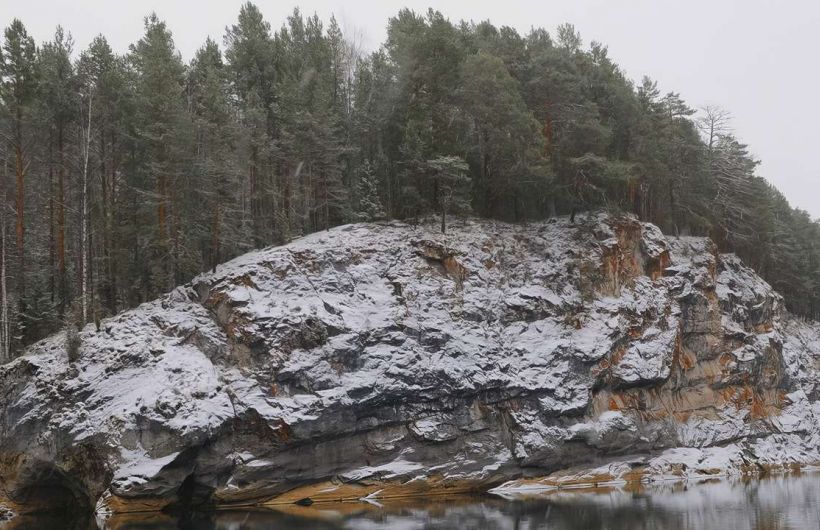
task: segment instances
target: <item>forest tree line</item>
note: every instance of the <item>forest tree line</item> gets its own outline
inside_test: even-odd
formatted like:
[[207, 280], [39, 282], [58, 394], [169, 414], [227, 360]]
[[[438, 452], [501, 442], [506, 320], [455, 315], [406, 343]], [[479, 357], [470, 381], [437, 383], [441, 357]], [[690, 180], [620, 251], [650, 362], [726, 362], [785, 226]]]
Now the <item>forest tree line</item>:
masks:
[[388, 21], [387, 40], [376, 52], [367, 52], [332, 19], [328, 23], [296, 11], [276, 30], [253, 4], [246, 3], [220, 43], [208, 38], [189, 63], [184, 63], [166, 24], [154, 15], [146, 17], [144, 36], [120, 56], [100, 35], [84, 50], [76, 50], [70, 34], [58, 27], [52, 40], [37, 45], [18, 19], [4, 29], [0, 59], [0, 359], [9, 359], [22, 347], [64, 326], [92, 322], [145, 301], [240, 253], [345, 222], [436, 215], [461, 212], [511, 221], [540, 219], [598, 208], [632, 212], [671, 234], [709, 235], [726, 251], [735, 251], [786, 297], [790, 310], [806, 317], [820, 316], [820, 226], [805, 212], [791, 208], [783, 196], [754, 172], [758, 162], [733, 134], [728, 113], [715, 107], [695, 111], [675, 92], [662, 93], [648, 77], [637, 84], [625, 76], [600, 42], [585, 46], [573, 25], [560, 25], [554, 35], [537, 28], [525, 35], [490, 23], [452, 22], [434, 9], [422, 14], [404, 9]]

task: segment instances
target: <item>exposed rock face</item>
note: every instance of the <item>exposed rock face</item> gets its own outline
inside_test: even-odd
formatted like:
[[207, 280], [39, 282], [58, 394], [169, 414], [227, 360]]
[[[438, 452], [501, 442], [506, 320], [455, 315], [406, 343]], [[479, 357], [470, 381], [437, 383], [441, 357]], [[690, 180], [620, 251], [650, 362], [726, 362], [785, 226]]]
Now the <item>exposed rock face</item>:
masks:
[[522, 477], [504, 488], [658, 475], [706, 474], [766, 465], [820, 463], [820, 327], [790, 319], [778, 294], [731, 255], [719, 255], [711, 241], [698, 238], [666, 238], [652, 225], [601, 216], [573, 226], [566, 220], [522, 226], [475, 220], [454, 224], [443, 237], [432, 226], [412, 227], [401, 223], [345, 226], [240, 257], [157, 300], [83, 330], [80, 360], [69, 365], [62, 335], [31, 346], [26, 355], [0, 368], [0, 499], [17, 511], [59, 504], [122, 511], [202, 502], [232, 504], [314, 501], [484, 488]]

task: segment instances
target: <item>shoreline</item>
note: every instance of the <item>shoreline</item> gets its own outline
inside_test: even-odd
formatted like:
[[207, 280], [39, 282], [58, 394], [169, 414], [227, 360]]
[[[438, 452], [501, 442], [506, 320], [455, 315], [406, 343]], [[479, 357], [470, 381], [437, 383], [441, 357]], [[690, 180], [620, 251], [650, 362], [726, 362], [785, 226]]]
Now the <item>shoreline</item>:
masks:
[[[336, 484], [335, 495], [326, 490], [327, 482], [294, 489], [275, 497], [258, 502], [214, 505], [202, 512], [276, 512], [308, 519], [338, 518], [362, 513], [371, 510], [396, 509], [405, 505], [440, 504], [444, 498], [449, 503], [475, 502], [479, 499], [494, 499], [499, 502], [511, 502], [532, 499], [547, 499], [553, 495], [591, 496], [619, 492], [635, 493], [673, 485], [690, 483], [694, 485], [711, 482], [741, 481], [746, 482], [762, 481], [771, 478], [797, 476], [820, 473], [820, 462], [809, 464], [790, 463], [742, 469], [726, 469], [714, 474], [660, 475], [636, 474], [630, 479], [587, 481], [565, 478], [576, 475], [565, 474], [562, 481], [553, 475], [509, 481], [497, 486], [480, 488], [475, 483], [443, 486], [415, 480], [419, 485], [409, 488], [401, 485], [379, 483], [365, 484]], [[98, 510], [90, 515], [101, 527], [115, 529], [135, 521], [165, 521], [175, 517], [160, 508], [145, 509], [151, 502], [143, 499], [133, 504], [140, 504], [144, 508], [113, 511]], [[0, 528], [13, 524], [14, 519], [48, 514], [47, 510], [30, 512], [21, 509], [0, 520]], [[316, 491], [310, 503], [299, 502], [294, 500], [308, 490]], [[3, 498], [0, 502], [0, 513], [9, 501]], [[120, 508], [125, 508], [129, 503], [117, 503]]]
[[[564, 470], [561, 475], [554, 474], [531, 478], [521, 478], [509, 481], [450, 481], [442, 479], [431, 481], [412, 480], [404, 483], [374, 482], [369, 484], [355, 483], [335, 483], [328, 481], [298, 487], [269, 498], [252, 502], [218, 503], [209, 508], [214, 511], [281, 509], [285, 507], [297, 507], [305, 511], [339, 505], [378, 506], [408, 499], [418, 500], [447, 497], [463, 498], [489, 495], [500, 499], [511, 500], [529, 495], [571, 491], [580, 494], [617, 490], [638, 490], [656, 485], [684, 482], [698, 483], [714, 480], [740, 479], [745, 480], [763, 480], [770, 476], [786, 476], [820, 472], [820, 462], [803, 464], [795, 463], [771, 464], [732, 469], [728, 468], [712, 473], [667, 474], [657, 475], [650, 474], [643, 470], [636, 470], [626, 478], [594, 474], [596, 479], [583, 478], [600, 468], [587, 468], [587, 473], [568, 473]], [[161, 513], [162, 509], [127, 509], [111, 510], [110, 499], [123, 508], [133, 502], [119, 497], [111, 496], [98, 503], [97, 515], [108, 517], [117, 515]], [[151, 504], [149, 499], [134, 502], [142, 505]]]

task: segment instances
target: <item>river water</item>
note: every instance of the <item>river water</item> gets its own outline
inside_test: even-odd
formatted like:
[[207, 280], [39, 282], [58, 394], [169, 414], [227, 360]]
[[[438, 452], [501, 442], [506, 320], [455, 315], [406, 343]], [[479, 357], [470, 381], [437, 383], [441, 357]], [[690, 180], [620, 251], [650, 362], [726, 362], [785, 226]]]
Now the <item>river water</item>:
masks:
[[698, 530], [709, 529], [732, 530], [753, 530], [820, 529], [820, 473], [770, 478], [758, 481], [719, 481], [695, 484], [675, 483], [632, 491], [615, 490], [581, 494], [565, 491], [547, 494], [534, 494], [525, 498], [503, 499], [493, 496], [444, 498], [384, 505], [347, 504], [304, 507], [292, 506], [283, 511], [229, 512], [177, 518], [161, 515], [149, 515], [98, 523], [91, 519], [71, 521], [63, 517], [19, 518], [1, 530], [27, 530], [169, 530], [176, 529], [199, 530], [528, 530], [544, 529], [565, 530]]

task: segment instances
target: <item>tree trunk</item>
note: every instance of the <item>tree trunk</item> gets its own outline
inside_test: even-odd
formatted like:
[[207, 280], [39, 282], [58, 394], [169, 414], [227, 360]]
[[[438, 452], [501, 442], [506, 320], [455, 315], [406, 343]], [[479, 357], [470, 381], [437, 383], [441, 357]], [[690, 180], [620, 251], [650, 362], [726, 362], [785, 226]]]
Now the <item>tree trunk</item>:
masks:
[[82, 196], [81, 231], [81, 296], [82, 318], [82, 326], [88, 321], [88, 267], [89, 263], [88, 226], [88, 167], [90, 151], [91, 132], [92, 122], [92, 107], [93, 97], [89, 92], [88, 101], [88, 105], [87, 126], [85, 130], [83, 146], [84, 150], [83, 157]]
[[215, 208], [213, 221], [212, 234], [211, 265], [212, 273], [220, 261], [220, 245], [222, 217], [222, 207], [220, 203], [218, 203]]
[[65, 176], [64, 149], [64, 132], [61, 124], [58, 129], [58, 174], [56, 208], [56, 222], [57, 226], [56, 235], [56, 249], [57, 257], [59, 301], [60, 315], [63, 315], [67, 296], [66, 260], [65, 245]]
[[0, 297], [2, 297], [2, 308], [0, 308], [0, 360], [4, 363], [11, 360], [10, 341], [9, 302], [8, 298], [7, 279], [6, 228], [5, 203], [5, 194], [4, 192], [0, 214]]
[[16, 236], [18, 256], [18, 277], [17, 284], [19, 333], [24, 344], [27, 342], [28, 333], [27, 302], [25, 244], [24, 211], [25, 204], [24, 187], [25, 172], [24, 155], [22, 145], [22, 127], [20, 122], [22, 118], [19, 108], [17, 114], [18, 122], [16, 126], [17, 134], [15, 149], [15, 171], [16, 193], [15, 201], [16, 211]]
[[101, 192], [101, 214], [103, 225], [103, 236], [101, 253], [102, 257], [102, 281], [103, 285], [101, 295], [105, 298], [104, 302], [110, 314], [116, 312], [114, 281], [112, 263], [112, 223], [111, 216], [112, 202], [113, 175], [109, 178], [106, 166], [106, 147], [104, 130], [101, 129], [99, 136], [100, 186]]
[[19, 295], [21, 300], [25, 300], [26, 290], [25, 248], [24, 209], [24, 185], [25, 169], [23, 159], [23, 153], [20, 139], [15, 147], [15, 159], [16, 193], [15, 201], [16, 211], [16, 236], [19, 265]]
[[251, 149], [251, 154], [249, 175], [250, 193], [250, 202], [251, 218], [253, 229], [253, 235], [254, 245], [258, 248], [262, 246], [262, 238], [260, 198], [258, 167], [258, 148], [254, 145]]
[[167, 288], [171, 289], [176, 285], [182, 282], [180, 262], [181, 250], [180, 238], [181, 228], [181, 219], [178, 201], [175, 192], [170, 195], [171, 214], [172, 222], [171, 232], [172, 244], [172, 282]]
[[55, 190], [53, 148], [53, 139], [50, 131], [48, 143], [49, 179], [48, 178], [49, 194], [48, 206], [49, 224], [49, 291], [51, 304], [54, 305], [56, 297], [56, 292], [58, 288], [56, 276], [56, 242], [55, 229], [56, 225], [55, 216]]

